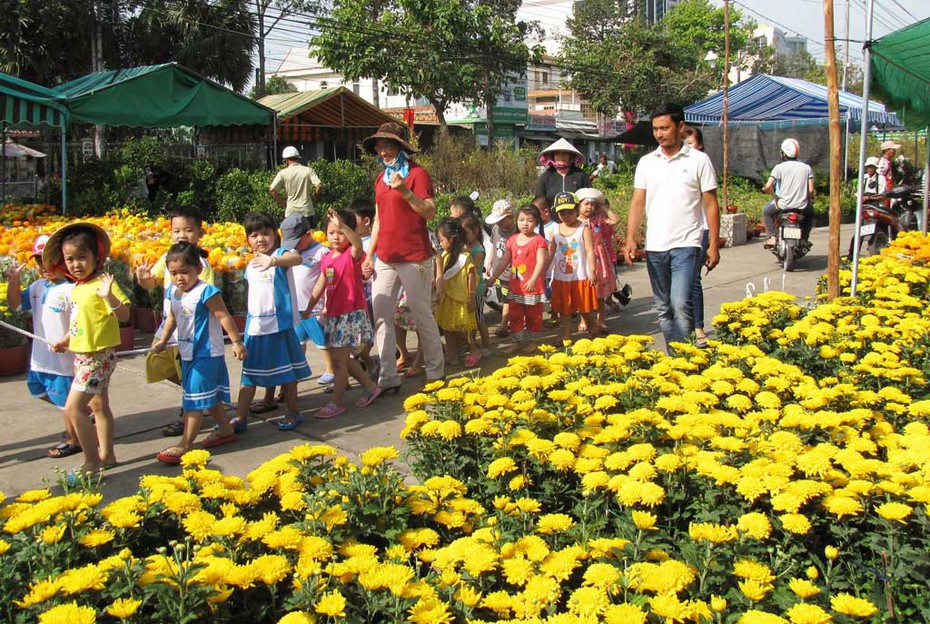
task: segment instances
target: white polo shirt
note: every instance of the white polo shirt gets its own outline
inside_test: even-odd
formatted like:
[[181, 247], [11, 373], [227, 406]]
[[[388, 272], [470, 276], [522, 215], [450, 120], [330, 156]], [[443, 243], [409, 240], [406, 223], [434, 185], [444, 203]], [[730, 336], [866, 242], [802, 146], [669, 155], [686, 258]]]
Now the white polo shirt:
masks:
[[669, 159], [660, 148], [642, 157], [637, 166], [634, 179], [634, 188], [645, 190], [645, 211], [647, 223], [645, 250], [658, 252], [685, 247], [700, 247], [704, 220], [703, 193], [717, 188], [717, 177], [712, 163], [707, 155], [683, 143], [681, 149]]

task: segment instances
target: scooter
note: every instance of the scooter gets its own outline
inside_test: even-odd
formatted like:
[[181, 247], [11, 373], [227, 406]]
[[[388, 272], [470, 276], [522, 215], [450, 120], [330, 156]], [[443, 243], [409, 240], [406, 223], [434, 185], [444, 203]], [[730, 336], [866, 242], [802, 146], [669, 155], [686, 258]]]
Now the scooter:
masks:
[[783, 266], [786, 272], [792, 272], [795, 267], [796, 260], [807, 254], [812, 246], [809, 240], [802, 239], [804, 214], [799, 210], [790, 209], [781, 211], [777, 215], [775, 224], [776, 238], [775, 244], [771, 248], [772, 252]]
[[[863, 204], [859, 231], [860, 241], [860, 258], [877, 254], [893, 240], [901, 232], [921, 229], [924, 213], [920, 187], [912, 185], [898, 185], [880, 195], [890, 200], [888, 207], [883, 201], [870, 201]], [[853, 255], [855, 236], [850, 240], [849, 257]]]

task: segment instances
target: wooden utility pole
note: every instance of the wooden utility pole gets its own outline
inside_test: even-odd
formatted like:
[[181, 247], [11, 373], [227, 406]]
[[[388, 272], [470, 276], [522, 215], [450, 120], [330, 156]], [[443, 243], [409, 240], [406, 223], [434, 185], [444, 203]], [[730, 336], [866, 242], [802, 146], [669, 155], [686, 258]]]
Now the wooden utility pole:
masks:
[[839, 257], [840, 241], [842, 164], [840, 159], [841, 149], [841, 135], [837, 70], [836, 65], [833, 0], [824, 0], [825, 34], [825, 56], [828, 93], [829, 133], [830, 149], [830, 198], [829, 221], [829, 240], [827, 278], [827, 297], [831, 300], [839, 296]]

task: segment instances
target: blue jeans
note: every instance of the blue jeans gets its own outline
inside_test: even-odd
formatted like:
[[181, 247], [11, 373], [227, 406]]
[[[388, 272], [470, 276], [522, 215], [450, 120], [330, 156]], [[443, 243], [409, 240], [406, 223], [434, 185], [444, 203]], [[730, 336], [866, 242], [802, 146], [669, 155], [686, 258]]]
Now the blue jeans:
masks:
[[696, 261], [694, 284], [692, 292], [693, 314], [694, 328], [704, 330], [704, 301], [701, 272], [705, 262], [707, 249], [709, 245], [709, 231], [704, 229], [702, 237], [702, 246]]
[[647, 267], [661, 330], [665, 338], [667, 351], [671, 342], [686, 342], [694, 329], [694, 320], [692, 302], [692, 291], [697, 260], [702, 251], [700, 247], [684, 247], [661, 252], [647, 251]]

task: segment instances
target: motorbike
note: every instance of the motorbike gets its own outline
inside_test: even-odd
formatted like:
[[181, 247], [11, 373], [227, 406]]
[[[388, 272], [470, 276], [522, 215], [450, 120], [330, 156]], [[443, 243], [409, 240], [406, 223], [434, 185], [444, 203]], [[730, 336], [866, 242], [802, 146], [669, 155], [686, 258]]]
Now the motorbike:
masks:
[[778, 262], [783, 265], [785, 271], [790, 272], [794, 270], [796, 261], [808, 253], [812, 246], [809, 240], [802, 239], [803, 225], [804, 216], [802, 211], [792, 209], [780, 211], [777, 216], [775, 225], [776, 239], [775, 243], [771, 248], [772, 253], [776, 256]]
[[[923, 201], [921, 187], [916, 185], [899, 185], [888, 190], [880, 196], [889, 200], [888, 205], [882, 200], [872, 200], [863, 204], [859, 231], [860, 243], [860, 258], [878, 254], [885, 247], [901, 232], [921, 229], [923, 217]], [[850, 242], [849, 257], [853, 255], [855, 240], [855, 234]]]

